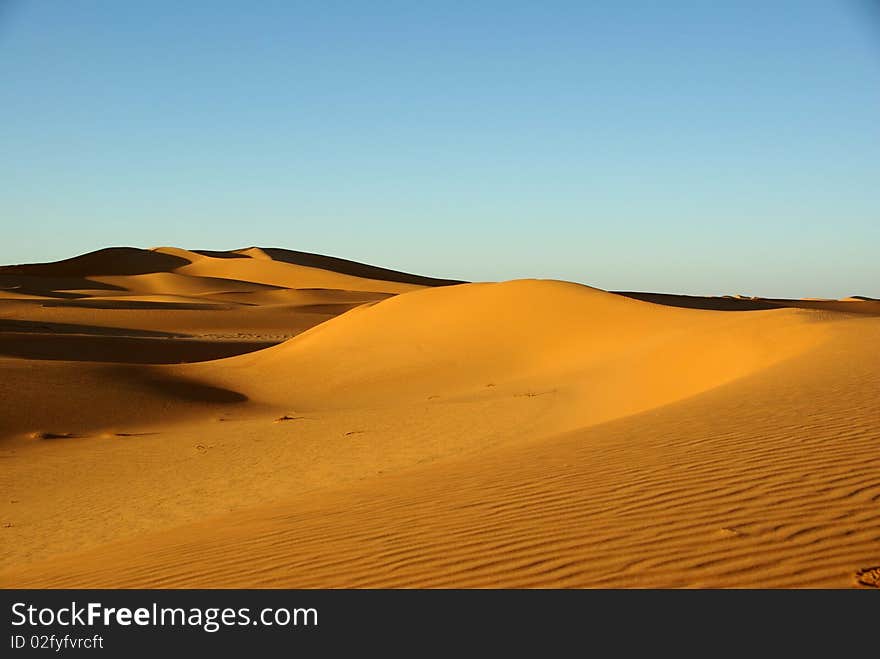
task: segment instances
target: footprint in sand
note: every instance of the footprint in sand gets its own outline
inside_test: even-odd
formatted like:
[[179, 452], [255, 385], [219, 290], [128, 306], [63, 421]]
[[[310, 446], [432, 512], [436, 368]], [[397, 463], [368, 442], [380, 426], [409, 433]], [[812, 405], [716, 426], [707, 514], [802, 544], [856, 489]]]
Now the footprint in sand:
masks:
[[855, 578], [857, 584], [868, 587], [880, 588], [880, 566], [876, 566], [856, 571]]
[[125, 432], [107, 431], [99, 435], [100, 437], [105, 439], [138, 437], [159, 434], [158, 432]]
[[519, 394], [515, 394], [516, 397], [527, 397], [531, 398], [548, 394], [556, 393], [556, 389], [552, 390], [542, 391], [537, 392], [531, 391]]

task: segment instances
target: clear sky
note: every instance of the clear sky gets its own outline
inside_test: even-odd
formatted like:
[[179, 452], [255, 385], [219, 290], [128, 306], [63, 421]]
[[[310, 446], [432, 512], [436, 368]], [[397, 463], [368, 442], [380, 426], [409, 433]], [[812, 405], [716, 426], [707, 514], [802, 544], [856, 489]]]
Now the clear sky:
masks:
[[615, 1], [301, 1], [151, 0], [0, 0], [0, 264], [54, 260], [111, 245], [230, 249], [260, 244], [323, 253], [428, 275], [484, 280], [532, 277], [568, 279], [614, 290], [832, 297], [859, 294], [880, 297], [880, 8], [859, 0]]

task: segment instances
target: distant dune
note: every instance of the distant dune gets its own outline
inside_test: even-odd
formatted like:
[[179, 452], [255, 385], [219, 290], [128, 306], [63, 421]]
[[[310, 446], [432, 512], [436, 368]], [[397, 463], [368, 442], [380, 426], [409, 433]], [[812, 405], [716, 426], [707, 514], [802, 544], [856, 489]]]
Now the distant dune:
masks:
[[271, 248], [224, 251], [112, 248], [53, 263], [0, 267], [0, 457], [4, 458], [0, 587], [662, 587], [867, 587], [880, 562], [880, 466], [873, 457], [880, 441], [880, 301], [856, 296], [840, 300], [709, 297], [606, 291], [568, 282], [527, 279], [496, 283], [471, 283], [418, 276], [331, 257]]
[[861, 296], [853, 296], [837, 300], [833, 300], [817, 298], [787, 299], [735, 296], [711, 297], [632, 292], [617, 292], [617, 294], [658, 304], [687, 308], [732, 311], [749, 311], [782, 308], [799, 308], [880, 315], [880, 301]]

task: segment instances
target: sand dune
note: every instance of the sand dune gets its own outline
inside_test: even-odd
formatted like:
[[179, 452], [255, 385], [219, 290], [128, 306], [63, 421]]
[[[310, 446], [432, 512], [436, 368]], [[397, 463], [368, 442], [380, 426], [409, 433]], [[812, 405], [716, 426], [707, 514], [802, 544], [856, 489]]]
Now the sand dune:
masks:
[[[206, 256], [202, 254], [169, 248], [160, 248], [156, 251], [174, 257], [191, 259], [189, 263], [174, 270], [181, 274], [227, 278], [288, 288], [319, 288], [390, 293], [399, 293], [417, 289], [421, 284], [402, 282], [385, 279], [373, 279], [350, 274], [351, 269], [332, 270], [274, 259], [262, 250], [255, 248], [236, 253], [244, 258], [227, 258]], [[441, 280], [429, 280], [412, 276], [413, 280], [424, 279], [430, 285], [445, 285], [453, 282]], [[369, 271], [369, 266], [364, 266], [365, 271]]]
[[256, 399], [308, 409], [381, 405], [392, 399], [415, 404], [441, 397], [454, 400], [502, 394], [550, 397], [560, 408], [547, 423], [547, 431], [569, 429], [633, 413], [694, 394], [771, 365], [820, 342], [827, 329], [814, 315], [791, 310], [759, 315], [731, 315], [662, 307], [637, 302], [581, 285], [555, 281], [523, 280], [496, 284], [476, 284], [424, 290], [363, 307], [321, 325], [275, 348], [194, 368], [201, 376], [247, 392]]
[[[88, 329], [77, 336], [54, 337], [54, 331], [21, 333], [8, 328], [0, 328], [0, 355], [41, 359], [63, 359], [147, 363], [174, 363], [218, 358], [274, 344], [361, 304], [373, 302], [405, 290], [414, 290], [423, 285], [444, 285], [452, 282], [396, 273], [344, 260], [292, 252], [316, 267], [295, 265], [284, 250], [272, 250], [292, 262], [275, 260], [258, 249], [213, 256], [175, 248], [109, 248], [57, 262], [0, 267], [0, 300], [3, 317], [55, 326], [60, 323], [88, 328], [117, 328], [117, 333], [101, 333], [101, 340], [85, 338], [95, 334]], [[146, 340], [136, 340], [139, 330], [154, 330], [164, 333]], [[387, 278], [363, 279], [352, 272], [362, 272]], [[230, 254], [249, 265], [231, 266]], [[233, 345], [219, 346], [221, 340]]]
[[338, 258], [277, 248], [260, 248], [253, 247], [234, 251], [236, 254], [248, 256], [255, 259], [270, 260], [335, 272], [365, 279], [404, 283], [430, 287], [462, 283], [462, 281], [426, 277], [369, 265]]
[[0, 268], [0, 277], [22, 286], [0, 303], [0, 456], [4, 461], [0, 585], [46, 587], [844, 587], [859, 586], [858, 571], [880, 566], [880, 467], [871, 459], [880, 441], [880, 321], [873, 300], [780, 300], [611, 293], [568, 282], [536, 280], [470, 284], [425, 278], [301, 252], [252, 248], [227, 252], [159, 250], [107, 250], [53, 264]]
[[615, 292], [623, 296], [669, 306], [699, 309], [733, 311], [742, 311], [765, 310], [779, 308], [799, 308], [876, 315], [880, 315], [880, 301], [861, 296], [852, 296], [838, 300], [822, 299], [782, 299], [734, 296], [711, 297], [632, 292]]
[[124, 247], [104, 249], [53, 263], [0, 266], [0, 290], [9, 292], [17, 289], [42, 292], [107, 290], [112, 291], [179, 295], [188, 293], [207, 294], [214, 292], [250, 292], [261, 289], [324, 289], [397, 293], [423, 286], [442, 286], [461, 282], [418, 276], [336, 258], [272, 248], [250, 248], [229, 252], [192, 251], [170, 247], [160, 247], [148, 250]]

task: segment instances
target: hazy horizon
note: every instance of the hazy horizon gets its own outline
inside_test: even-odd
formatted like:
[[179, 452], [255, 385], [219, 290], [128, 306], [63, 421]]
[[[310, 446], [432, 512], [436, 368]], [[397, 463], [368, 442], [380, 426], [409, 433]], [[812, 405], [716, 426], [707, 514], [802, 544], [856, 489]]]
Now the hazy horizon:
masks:
[[569, 280], [607, 289], [706, 295], [837, 298], [858, 295], [880, 298], [880, 220], [877, 216], [880, 128], [875, 116], [880, 96], [880, 30], [867, 2], [741, 2], [732, 7], [693, 2], [590, 5], [571, 2], [532, 4], [490, 2], [455, 8], [446, 3], [261, 3], [258, 10], [233, 2], [143, 4], [7, 2], [0, 10], [0, 138], [3, 142], [0, 264], [61, 260], [109, 246], [233, 249], [254, 245], [318, 253], [423, 275], [479, 281], [534, 277]]

